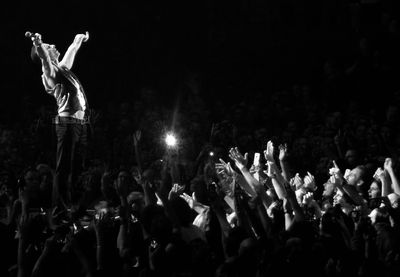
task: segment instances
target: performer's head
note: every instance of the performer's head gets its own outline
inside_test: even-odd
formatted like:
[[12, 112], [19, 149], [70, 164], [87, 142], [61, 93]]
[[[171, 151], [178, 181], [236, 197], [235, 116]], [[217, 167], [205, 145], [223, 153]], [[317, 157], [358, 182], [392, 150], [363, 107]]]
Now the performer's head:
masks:
[[[44, 48], [48, 51], [51, 61], [54, 61], [58, 62], [58, 59], [60, 55], [60, 52], [56, 49], [55, 45], [47, 44], [48, 43], [43, 43]], [[32, 46], [31, 51], [31, 59], [36, 63], [40, 63], [40, 59], [38, 55], [37, 50], [35, 46]]]

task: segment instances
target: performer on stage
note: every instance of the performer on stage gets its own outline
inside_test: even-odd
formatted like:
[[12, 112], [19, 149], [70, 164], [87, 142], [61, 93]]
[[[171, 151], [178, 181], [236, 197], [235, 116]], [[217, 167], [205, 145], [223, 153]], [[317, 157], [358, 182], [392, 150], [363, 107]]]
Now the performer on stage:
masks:
[[57, 141], [55, 173], [55, 177], [53, 185], [53, 205], [63, 209], [70, 208], [72, 191], [78, 176], [82, 169], [85, 160], [87, 144], [87, 137], [89, 129], [88, 104], [85, 93], [81, 84], [77, 77], [70, 70], [73, 65], [76, 55], [82, 44], [89, 39], [89, 33], [76, 35], [74, 40], [65, 53], [61, 61], [59, 61], [60, 54], [54, 45], [43, 43], [41, 35], [37, 33], [33, 34], [27, 32], [27, 36], [31, 37], [33, 44], [31, 51], [31, 57], [33, 61], [41, 62], [42, 68], [42, 81], [46, 92], [52, 95], [56, 99], [57, 109], [57, 114], [54, 119]]

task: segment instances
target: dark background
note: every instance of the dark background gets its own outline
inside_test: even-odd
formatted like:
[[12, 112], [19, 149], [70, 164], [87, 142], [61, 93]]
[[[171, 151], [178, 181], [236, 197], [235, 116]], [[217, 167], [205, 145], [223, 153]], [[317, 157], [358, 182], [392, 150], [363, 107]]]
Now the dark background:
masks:
[[[325, 61], [331, 57], [349, 67], [361, 36], [367, 35], [374, 36], [375, 28], [382, 23], [382, 14], [387, 13], [393, 18], [398, 16], [398, 1], [378, 1], [372, 4], [365, 4], [361, 1], [339, 0], [211, 1], [148, 1], [116, 1], [96, 2], [72, 1], [34, 2], [12, 1], [2, 8], [2, 26], [3, 80], [1, 84], [2, 99], [1, 104], [2, 120], [6, 121], [21, 113], [22, 102], [52, 104], [53, 99], [45, 95], [40, 78], [40, 68], [31, 62], [29, 55], [31, 41], [23, 36], [26, 31], [42, 33], [43, 41], [56, 44], [62, 55], [77, 34], [90, 31], [90, 40], [80, 48], [73, 69], [82, 81], [93, 107], [101, 110], [108, 101], [122, 99], [134, 99], [141, 88], [147, 86], [156, 88], [164, 99], [166, 105], [174, 103], [180, 86], [187, 76], [193, 74], [201, 80], [203, 97], [209, 101], [219, 98], [225, 101], [234, 101], [243, 96], [250, 97], [253, 91], [262, 89], [264, 93], [296, 83], [312, 83], [317, 85]], [[367, 31], [355, 30], [353, 19], [355, 13], [362, 13], [359, 17], [361, 24]], [[353, 5], [358, 3], [361, 8], [355, 12]]]

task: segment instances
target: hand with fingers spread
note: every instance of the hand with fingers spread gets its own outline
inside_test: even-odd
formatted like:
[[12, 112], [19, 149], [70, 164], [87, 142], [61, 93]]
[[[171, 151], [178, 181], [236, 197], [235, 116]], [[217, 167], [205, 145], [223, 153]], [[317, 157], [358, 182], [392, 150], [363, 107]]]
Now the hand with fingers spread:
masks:
[[176, 198], [182, 194], [185, 188], [184, 186], [180, 186], [178, 183], [174, 183], [169, 193], [168, 198], [170, 200]]
[[203, 209], [205, 206], [199, 202], [198, 203], [196, 196], [194, 191], [191, 196], [185, 193], [183, 193], [179, 196], [187, 202], [190, 208], [194, 210], [199, 211], [199, 209]]
[[219, 158], [220, 163], [216, 163], [215, 166], [218, 175], [222, 175], [225, 177], [233, 177], [235, 174], [235, 172], [232, 167], [229, 161], [227, 164], [223, 159]]
[[264, 150], [264, 156], [266, 160], [267, 161], [271, 162], [275, 162], [274, 158], [273, 154], [274, 156], [274, 146], [272, 141], [268, 141], [266, 150]]
[[279, 160], [282, 161], [286, 160], [288, 156], [287, 144], [286, 143], [284, 144], [280, 144], [279, 147]]
[[243, 155], [240, 153], [237, 147], [233, 148], [231, 148], [229, 152], [229, 157], [235, 162], [236, 168], [237, 166], [240, 170], [246, 167], [248, 162], [248, 153], [246, 153]]

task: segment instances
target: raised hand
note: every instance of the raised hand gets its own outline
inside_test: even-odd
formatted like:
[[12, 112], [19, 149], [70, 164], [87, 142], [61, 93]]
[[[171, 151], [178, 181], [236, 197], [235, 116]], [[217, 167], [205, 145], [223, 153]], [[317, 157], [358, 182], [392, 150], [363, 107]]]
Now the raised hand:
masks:
[[79, 44], [83, 42], [86, 42], [89, 38], [89, 33], [87, 32], [84, 34], [78, 34], [75, 36], [74, 43]]
[[299, 173], [296, 173], [294, 177], [290, 179], [290, 182], [289, 182], [291, 186], [294, 190], [297, 190], [301, 188], [302, 186], [303, 188], [304, 182], [302, 178], [301, 178]]
[[87, 42], [89, 38], [89, 33], [87, 30], [85, 33], [85, 38], [84, 36], [83, 42]]
[[138, 130], [132, 135], [134, 146], [136, 147], [139, 143], [141, 139], [141, 132], [142, 131]]
[[331, 177], [330, 175], [329, 182], [335, 186], [333, 187], [341, 187], [343, 184], [343, 179], [338, 177], [337, 175], [332, 175]]
[[346, 178], [350, 175], [351, 171], [350, 169], [346, 169], [343, 177], [345, 178], [343, 179], [348, 179]]
[[279, 160], [282, 161], [286, 160], [286, 159], [288, 155], [287, 145], [286, 143], [284, 144], [280, 144], [279, 147]]
[[380, 167], [378, 167], [375, 172], [373, 176], [375, 179], [382, 180], [382, 179], [386, 178], [387, 173], [388, 172]]
[[268, 141], [266, 150], [264, 150], [264, 156], [267, 162], [269, 161], [270, 162], [275, 162], [273, 155], [274, 153], [274, 146], [272, 141]]
[[31, 39], [32, 41], [35, 46], [38, 46], [42, 44], [42, 38], [41, 34], [37, 33], [35, 33], [32, 37], [31, 35]]
[[223, 159], [219, 158], [220, 163], [216, 163], [215, 166], [218, 175], [223, 175], [227, 177], [233, 177], [235, 174], [235, 172], [232, 167], [229, 161], [227, 164]]
[[391, 158], [386, 158], [384, 164], [384, 169], [389, 172], [392, 170], [393, 170], [393, 163]]
[[333, 167], [329, 169], [329, 174], [331, 175], [336, 177], [334, 178], [343, 178], [343, 175], [340, 169], [335, 161], [336, 160], [331, 161], [333, 162]]
[[307, 174], [304, 178], [304, 187], [312, 191], [314, 191], [316, 188], [315, 179], [313, 175], [309, 172], [307, 172]]
[[191, 196], [185, 193], [181, 194], [180, 197], [186, 201], [191, 209], [195, 209], [196, 207], [201, 205], [197, 200], [196, 196], [194, 191]]
[[172, 187], [169, 193], [168, 198], [170, 200], [175, 198], [181, 195], [183, 192], [185, 188], [185, 186], [180, 186], [179, 184], [175, 183]]
[[237, 147], [233, 148], [231, 148], [229, 152], [229, 157], [234, 161], [236, 166], [240, 169], [245, 168], [248, 162], [248, 153], [246, 153], [243, 155], [240, 153]]

